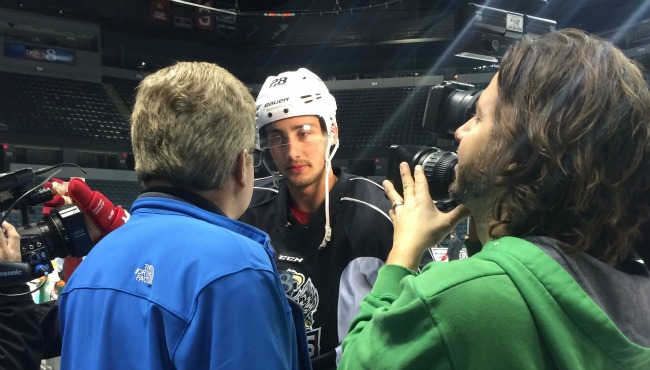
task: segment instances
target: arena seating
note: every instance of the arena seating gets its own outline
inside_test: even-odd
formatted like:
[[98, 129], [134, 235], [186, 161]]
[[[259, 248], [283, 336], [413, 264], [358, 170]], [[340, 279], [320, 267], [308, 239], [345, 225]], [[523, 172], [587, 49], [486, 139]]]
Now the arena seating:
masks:
[[337, 101], [337, 119], [339, 123], [339, 135], [342, 148], [384, 147], [388, 148], [391, 144], [403, 144], [424, 145], [425, 132], [420, 128], [428, 94], [428, 87], [392, 87], [390, 88], [357, 89], [351, 90], [337, 90], [331, 91]]
[[[100, 84], [36, 76], [0, 72], [0, 121], [5, 131], [28, 134], [41, 134], [46, 132], [56, 136], [74, 137], [82, 139], [105, 139], [123, 141], [129, 141], [128, 118], [119, 112]], [[332, 90], [338, 105], [337, 117], [340, 125], [341, 148], [387, 147], [393, 144], [426, 145], [426, 133], [420, 128], [428, 91], [428, 87], [389, 87], [381, 88], [342, 90]], [[133, 105], [137, 81], [112, 78], [105, 78], [104, 83], [112, 84], [130, 109]]]
[[132, 108], [134, 104], [137, 85], [138, 85], [139, 81], [123, 79], [113, 78], [104, 78], [102, 82], [110, 84], [114, 86], [120, 96], [128, 107]]
[[100, 84], [37, 76], [0, 72], [0, 122], [3, 130], [12, 133], [59, 136], [83, 139], [95, 139], [125, 141], [129, 141], [129, 129], [126, 117], [119, 113]]

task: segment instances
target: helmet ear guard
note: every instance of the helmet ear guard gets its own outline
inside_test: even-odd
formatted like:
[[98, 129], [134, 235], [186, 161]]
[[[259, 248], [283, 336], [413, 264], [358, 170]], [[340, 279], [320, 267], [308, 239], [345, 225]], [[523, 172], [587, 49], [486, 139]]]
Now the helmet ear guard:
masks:
[[334, 140], [337, 138], [338, 130], [338, 126], [335, 121], [331, 126], [329, 130], [328, 129], [328, 134], [331, 139]]
[[337, 136], [338, 128], [337, 124], [335, 121], [330, 123], [329, 126], [325, 118], [321, 116], [318, 116], [321, 125], [321, 129], [327, 136], [331, 141], [332, 139], [332, 145], [334, 145], [334, 142]]

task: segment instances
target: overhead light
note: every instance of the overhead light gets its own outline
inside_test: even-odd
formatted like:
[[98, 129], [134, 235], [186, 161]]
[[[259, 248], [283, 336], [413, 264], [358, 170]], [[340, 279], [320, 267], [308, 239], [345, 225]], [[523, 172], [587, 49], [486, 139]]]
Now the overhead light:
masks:
[[215, 8], [210, 6], [199, 4], [198, 4], [183, 0], [170, 0], [173, 2], [181, 4], [200, 8], [217, 12], [222, 13], [233, 15], [237, 15], [237, 13], [236, 12], [224, 9]]
[[455, 54], [455, 56], [460, 57], [479, 60], [496, 63], [499, 62], [497, 58], [492, 56], [480, 54], [469, 52], [461, 52], [457, 54]]

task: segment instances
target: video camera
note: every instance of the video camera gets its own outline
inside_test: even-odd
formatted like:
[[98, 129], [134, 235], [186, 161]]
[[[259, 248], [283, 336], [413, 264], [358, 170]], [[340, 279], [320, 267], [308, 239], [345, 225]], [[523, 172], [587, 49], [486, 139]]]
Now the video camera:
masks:
[[[449, 194], [448, 189], [455, 176], [454, 168], [457, 163], [457, 157], [454, 152], [444, 151], [434, 147], [403, 145], [392, 145], [389, 150], [387, 173], [387, 179], [391, 181], [399, 193], [403, 195], [403, 187], [399, 170], [399, 164], [406, 161], [413, 172], [415, 165], [422, 165], [424, 169], [432, 199], [440, 201], [449, 201]], [[473, 85], [450, 81], [446, 81], [432, 87], [429, 92], [422, 125], [425, 130], [444, 138], [453, 138], [454, 132], [474, 114], [476, 102], [480, 96], [482, 90], [474, 89]]]
[[36, 181], [36, 175], [49, 171], [53, 167], [49, 167], [41, 170], [34, 171], [30, 168], [26, 168], [0, 175], [0, 212], [9, 212], [13, 209], [21, 208], [23, 222], [23, 226], [16, 228], [20, 236], [21, 262], [12, 263], [8, 262], [0, 263], [0, 286], [12, 285], [37, 278], [53, 271], [51, 260], [57, 257], [73, 256], [78, 257], [85, 256], [92, 248], [93, 244], [85, 225], [83, 213], [74, 205], [64, 206], [51, 211], [50, 216], [44, 216], [42, 220], [29, 224], [27, 218], [27, 210], [29, 206], [33, 206], [53, 199], [53, 192], [41, 184], [29, 189], [30, 184]]

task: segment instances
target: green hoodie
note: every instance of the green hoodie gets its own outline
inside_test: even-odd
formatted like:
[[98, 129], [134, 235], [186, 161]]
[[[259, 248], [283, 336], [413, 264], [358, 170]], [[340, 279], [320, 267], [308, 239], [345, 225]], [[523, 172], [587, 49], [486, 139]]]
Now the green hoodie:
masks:
[[650, 369], [650, 348], [638, 345], [628, 339], [565, 269], [540, 248], [522, 239], [505, 237], [488, 243], [480, 253], [468, 259], [449, 263], [431, 263], [419, 274], [396, 265], [387, 265], [381, 268], [373, 289], [361, 304], [361, 312], [352, 323], [350, 331], [343, 344], [343, 355], [338, 369], [627, 369]]

